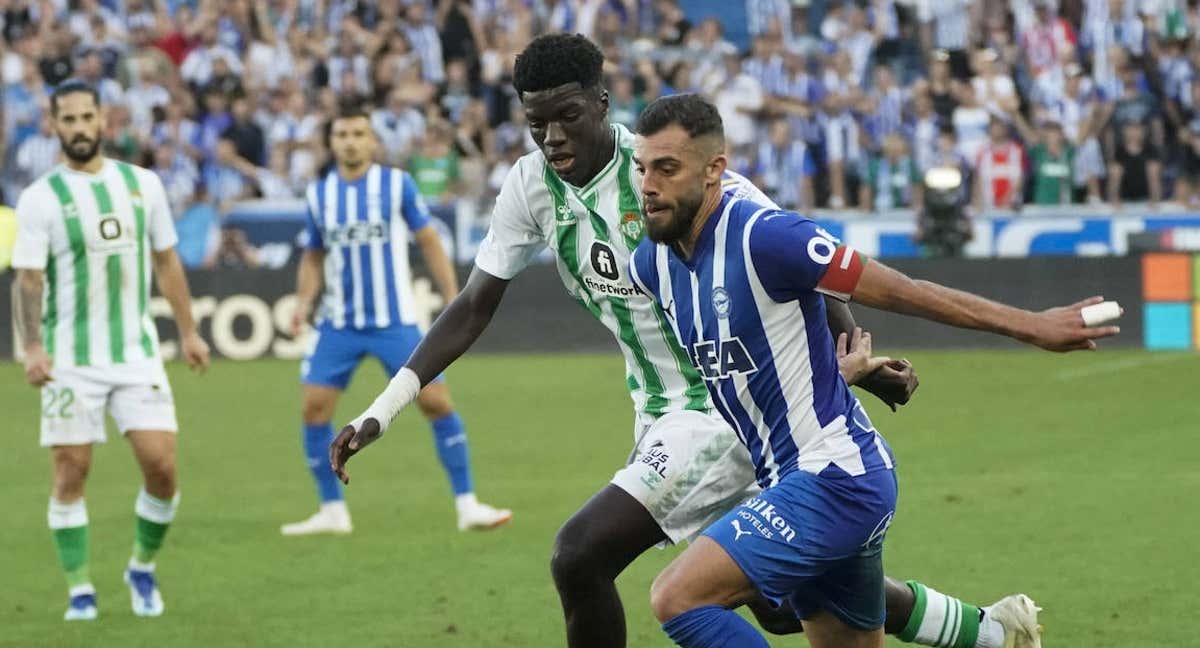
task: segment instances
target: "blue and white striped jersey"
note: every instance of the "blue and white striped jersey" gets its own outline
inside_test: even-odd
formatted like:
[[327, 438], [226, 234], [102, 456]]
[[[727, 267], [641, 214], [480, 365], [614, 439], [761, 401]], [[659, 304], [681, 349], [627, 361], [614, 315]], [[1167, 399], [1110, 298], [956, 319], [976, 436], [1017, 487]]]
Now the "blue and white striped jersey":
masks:
[[411, 234], [429, 225], [429, 213], [411, 176], [404, 170], [373, 164], [363, 176], [352, 182], [344, 182], [335, 169], [311, 184], [306, 192], [309, 220], [307, 231], [307, 248], [326, 251], [324, 284], [325, 288], [318, 320], [339, 328], [363, 329], [415, 324], [417, 320], [413, 302], [408, 252]]
[[714, 404], [752, 454], [758, 483], [766, 489], [796, 469], [816, 474], [858, 475], [894, 467], [892, 453], [839, 373], [833, 339], [828, 329], [822, 292], [844, 296], [848, 273], [862, 273], [862, 260], [850, 248], [842, 247], [808, 218], [726, 195], [702, 232], [690, 259], [682, 259], [671, 247], [644, 240], [631, 256], [631, 275], [640, 290], [651, 296], [665, 311], [677, 337], [706, 384]]

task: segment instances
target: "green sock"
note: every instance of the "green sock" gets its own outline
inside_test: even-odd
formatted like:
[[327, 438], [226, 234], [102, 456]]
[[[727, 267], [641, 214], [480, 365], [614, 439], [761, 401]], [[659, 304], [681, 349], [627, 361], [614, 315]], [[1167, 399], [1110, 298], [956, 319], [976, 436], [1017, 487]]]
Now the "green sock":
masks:
[[139, 492], [135, 507], [136, 514], [135, 539], [132, 560], [141, 565], [151, 565], [163, 543], [164, 538], [176, 512], [179, 496], [178, 492], [171, 500], [165, 500], [154, 497], [143, 489]]
[[980, 612], [978, 608], [943, 594], [914, 581], [908, 581], [907, 584], [913, 592], [916, 600], [913, 610], [906, 626], [896, 637], [904, 642], [941, 648], [975, 648], [979, 634]]
[[60, 563], [66, 574], [68, 587], [73, 589], [77, 587], [91, 584], [88, 566], [89, 552], [89, 543], [88, 520], [85, 502], [82, 498], [72, 503], [62, 503], [50, 498], [48, 514], [48, 521]]

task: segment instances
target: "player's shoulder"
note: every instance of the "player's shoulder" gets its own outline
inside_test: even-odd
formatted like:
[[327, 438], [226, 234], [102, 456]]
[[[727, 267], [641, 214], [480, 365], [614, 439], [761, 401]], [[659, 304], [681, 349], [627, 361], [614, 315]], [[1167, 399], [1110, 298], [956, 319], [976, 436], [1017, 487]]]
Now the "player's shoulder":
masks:
[[60, 172], [57, 165], [50, 170], [44, 173], [24, 187], [18, 195], [17, 205], [18, 211], [25, 207], [45, 207], [48, 201], [56, 201], [56, 194], [51, 184], [51, 178]]
[[747, 178], [732, 170], [727, 170], [722, 174], [721, 187], [724, 194], [734, 199], [747, 201], [765, 206], [778, 207], [771, 199]]

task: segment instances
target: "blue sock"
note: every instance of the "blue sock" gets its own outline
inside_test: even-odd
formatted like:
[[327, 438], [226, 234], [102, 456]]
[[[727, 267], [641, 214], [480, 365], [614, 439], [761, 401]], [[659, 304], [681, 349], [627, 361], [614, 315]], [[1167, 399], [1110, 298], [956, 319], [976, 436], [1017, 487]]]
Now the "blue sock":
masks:
[[453, 412], [431, 423], [438, 456], [450, 480], [455, 496], [474, 492], [473, 488], [466, 433], [461, 418]]
[[679, 615], [662, 625], [663, 629], [676, 644], [684, 648], [770, 648], [764, 637], [748, 622], [733, 611], [720, 606], [703, 606]]
[[341, 484], [333, 472], [329, 462], [329, 446], [334, 438], [333, 428], [330, 421], [322, 424], [304, 425], [303, 445], [308, 465], [316, 484], [319, 496], [322, 502], [339, 501], [343, 499]]

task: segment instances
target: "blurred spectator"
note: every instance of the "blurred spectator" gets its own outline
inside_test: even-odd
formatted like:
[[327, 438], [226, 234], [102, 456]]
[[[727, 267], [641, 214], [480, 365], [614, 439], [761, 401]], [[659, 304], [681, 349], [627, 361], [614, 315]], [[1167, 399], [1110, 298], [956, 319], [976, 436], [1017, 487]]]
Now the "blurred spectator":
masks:
[[1025, 158], [1022, 146], [1011, 138], [1009, 125], [1000, 118], [992, 117], [987, 126], [987, 139], [978, 150], [974, 167], [975, 187], [974, 200], [976, 209], [1016, 209], [1020, 207], [1022, 199]]
[[921, 206], [921, 175], [917, 164], [907, 150], [907, 145], [903, 137], [898, 134], [892, 134], [885, 138], [880, 154], [872, 156], [868, 164], [863, 184], [860, 189], [861, 196], [859, 202], [863, 209], [876, 211], [910, 207], [919, 210]]
[[919, 169], [923, 171], [929, 168], [933, 161], [933, 156], [937, 146], [937, 138], [945, 122], [934, 110], [932, 100], [927, 92], [920, 92], [913, 97], [913, 118], [908, 130], [912, 144], [912, 153]]
[[218, 135], [233, 142], [238, 156], [257, 166], [262, 166], [265, 160], [265, 142], [263, 130], [254, 122], [250, 102], [245, 98], [237, 98], [232, 101], [229, 124]]
[[1074, 49], [1078, 40], [1075, 31], [1066, 20], [1055, 14], [1054, 0], [1034, 0], [1034, 21], [1030, 28], [1024, 32], [1020, 41], [1024, 53], [1026, 70], [1032, 79], [1036, 80], [1053, 69], [1062, 59], [1064, 51]]
[[152, 169], [160, 176], [173, 214], [179, 218], [196, 198], [196, 193], [200, 180], [199, 169], [193, 159], [178, 149], [169, 141], [155, 146]]
[[975, 67], [979, 73], [971, 81], [972, 86], [976, 97], [988, 111], [994, 114], [1003, 114], [999, 104], [1006, 100], [1017, 97], [1015, 85], [1011, 77], [1000, 69], [999, 55], [995, 50], [984, 49], [978, 51], [975, 56]]
[[1143, 123], [1136, 121], [1129, 121], [1120, 126], [1112, 161], [1108, 170], [1108, 192], [1110, 201], [1118, 209], [1124, 202], [1149, 201], [1152, 207], [1161, 200], [1162, 192], [1161, 176], [1162, 162], [1160, 151], [1149, 141], [1147, 129]]
[[241, 62], [236, 52], [218, 42], [218, 25], [216, 19], [208, 18], [200, 28], [199, 43], [187, 53], [180, 67], [180, 73], [183, 80], [198, 90], [208, 85], [214, 76], [214, 64], [218, 59], [222, 60], [224, 65], [232, 74], [241, 76], [242, 70]]
[[385, 105], [372, 113], [371, 120], [374, 129], [381, 142], [384, 161], [390, 164], [399, 165], [411, 154], [415, 142], [420, 139], [425, 129], [425, 120], [420, 111], [415, 108], [405, 88], [395, 87], [388, 93]]
[[40, 118], [38, 131], [30, 135], [23, 140], [17, 149], [15, 157], [15, 164], [20, 173], [22, 184], [27, 184], [45, 174], [57, 164], [60, 152], [60, 142], [58, 137], [53, 131], [49, 114], [47, 113]]
[[429, 83], [440, 84], [446, 79], [443, 57], [441, 38], [431, 16], [429, 16], [425, 2], [417, 1], [407, 5], [405, 35], [420, 60], [423, 79]]
[[793, 137], [788, 120], [781, 118], [771, 121], [768, 139], [759, 145], [751, 176], [759, 187], [778, 204], [787, 209], [811, 209], [814, 204], [814, 194], [813, 181], [816, 171], [814, 159], [803, 140]]
[[199, 147], [207, 159], [212, 159], [216, 154], [217, 144], [233, 123], [233, 118], [228, 109], [229, 102], [227, 96], [217, 88], [209, 88], [202, 95], [204, 113], [199, 124]]
[[609, 117], [611, 122], [621, 124], [633, 130], [636, 121], [645, 104], [634, 94], [633, 79], [625, 75], [619, 75], [610, 79], [609, 86], [610, 92]]
[[735, 150], [742, 149], [754, 143], [757, 139], [756, 114], [763, 107], [764, 95], [761, 84], [751, 76], [743, 71], [740, 59], [735, 49], [730, 46], [723, 55], [724, 65], [723, 72], [714, 72], [709, 78], [704, 86], [705, 90], [711, 97], [723, 120], [726, 140], [729, 147]]
[[967, 50], [971, 33], [971, 23], [978, 21], [971, 13], [980, 10], [982, 3], [974, 2], [970, 0], [920, 0], [916, 3], [918, 18], [922, 25], [922, 40], [927, 51], [934, 49], [945, 51], [951, 74], [957, 79], [968, 79], [970, 74]]
[[1075, 158], [1075, 150], [1066, 137], [1061, 124], [1052, 117], [1044, 117], [1038, 131], [1034, 131], [1019, 113], [1014, 113], [1016, 125], [1022, 133], [1022, 137], [1029, 146], [1032, 204], [1041, 205], [1068, 204], [1073, 202]]
[[955, 130], [960, 153], [967, 159], [973, 161], [977, 160], [978, 154], [988, 140], [989, 126], [992, 116], [977, 98], [973, 86], [963, 85], [961, 89], [962, 103], [954, 110], [952, 120]]
[[447, 125], [433, 123], [426, 131], [417, 154], [410, 159], [407, 169], [412, 176], [422, 197], [432, 205], [442, 206], [450, 204], [458, 187], [459, 173], [458, 156], [452, 146], [453, 133]]
[[96, 89], [100, 95], [101, 103], [110, 106], [121, 103], [124, 91], [121, 85], [113, 79], [104, 77], [104, 61], [100, 51], [92, 47], [82, 50], [76, 64], [76, 76], [83, 81]]
[[214, 159], [202, 166], [202, 181], [207, 193], [221, 215], [227, 213], [236, 202], [253, 196], [253, 188], [248, 179], [234, 164], [236, 157], [236, 149], [231, 141], [222, 139], [217, 142]]

